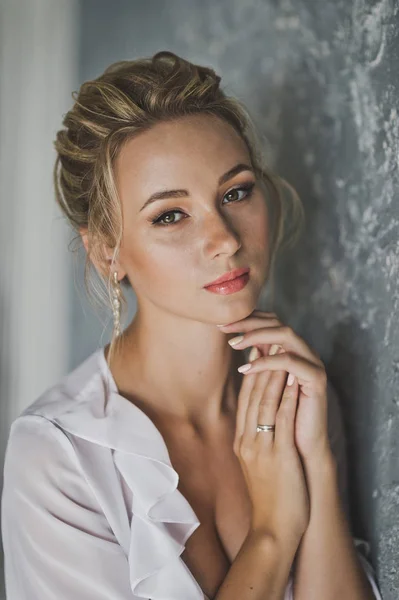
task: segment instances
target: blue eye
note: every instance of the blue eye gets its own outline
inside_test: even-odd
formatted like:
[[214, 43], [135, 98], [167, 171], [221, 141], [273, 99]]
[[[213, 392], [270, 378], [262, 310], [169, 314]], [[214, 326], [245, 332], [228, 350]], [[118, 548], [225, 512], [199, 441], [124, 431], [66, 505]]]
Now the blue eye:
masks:
[[[184, 214], [181, 210], [176, 208], [166, 212], [162, 213], [151, 220], [151, 223], [158, 226], [167, 226], [177, 224], [181, 219], [177, 220], [169, 221], [164, 222], [167, 217], [174, 214]], [[251, 182], [231, 189], [224, 195], [224, 198], [233, 193], [237, 192], [244, 191], [245, 193], [244, 197], [237, 199], [231, 201], [234, 202], [239, 202], [247, 198], [251, 197], [255, 183]]]

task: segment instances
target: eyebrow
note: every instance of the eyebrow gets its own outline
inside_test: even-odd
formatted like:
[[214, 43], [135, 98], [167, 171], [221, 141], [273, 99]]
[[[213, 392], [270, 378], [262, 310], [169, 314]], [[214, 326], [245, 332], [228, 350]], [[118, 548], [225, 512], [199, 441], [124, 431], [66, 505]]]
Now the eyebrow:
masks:
[[[139, 212], [140, 212], [147, 206], [155, 201], [167, 198], [178, 198], [185, 197], [189, 195], [188, 191], [185, 189], [179, 189], [175, 190], [165, 190], [156, 192], [149, 197], [146, 201], [141, 208]], [[225, 183], [234, 176], [243, 171], [250, 171], [255, 172], [253, 167], [249, 165], [243, 163], [239, 163], [230, 169], [219, 178], [218, 183], [219, 186]]]

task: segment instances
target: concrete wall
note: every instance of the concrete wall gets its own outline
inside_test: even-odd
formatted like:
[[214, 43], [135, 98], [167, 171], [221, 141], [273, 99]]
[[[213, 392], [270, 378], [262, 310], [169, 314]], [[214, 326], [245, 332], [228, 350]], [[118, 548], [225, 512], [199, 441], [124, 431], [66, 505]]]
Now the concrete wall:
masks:
[[[81, 81], [99, 74], [111, 61], [149, 55], [161, 49], [170, 49], [194, 61], [212, 65], [222, 74], [226, 90], [246, 101], [264, 138], [271, 164], [297, 188], [305, 204], [307, 216], [306, 232], [295, 254], [287, 255], [281, 265], [277, 311], [318, 350], [340, 395], [349, 442], [352, 511], [355, 532], [371, 542], [372, 556], [385, 600], [393, 600], [399, 596], [398, 558], [399, 554], [399, 459], [398, 444], [399, 328], [396, 323], [399, 300], [399, 234], [398, 169], [399, 154], [398, 105], [399, 1], [338, 0], [327, 2], [296, 0], [219, 0], [180, 0], [137, 2], [126, 0], [87, 0], [82, 2], [81, 55]], [[101, 330], [83, 299], [74, 301], [71, 367], [78, 363], [99, 341]]]

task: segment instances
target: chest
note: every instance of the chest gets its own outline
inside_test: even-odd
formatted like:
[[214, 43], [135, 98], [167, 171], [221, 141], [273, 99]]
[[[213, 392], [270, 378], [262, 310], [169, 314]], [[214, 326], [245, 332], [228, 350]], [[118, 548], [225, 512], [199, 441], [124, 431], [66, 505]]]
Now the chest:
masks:
[[207, 447], [198, 440], [190, 445], [185, 444], [184, 449], [169, 443], [169, 451], [172, 463], [179, 476], [178, 488], [193, 508], [201, 524], [187, 541], [185, 549], [181, 556], [198, 583], [210, 599], [214, 597], [244, 541], [250, 525], [251, 507], [246, 485], [239, 462], [232, 449], [232, 439], [223, 438], [216, 444]]

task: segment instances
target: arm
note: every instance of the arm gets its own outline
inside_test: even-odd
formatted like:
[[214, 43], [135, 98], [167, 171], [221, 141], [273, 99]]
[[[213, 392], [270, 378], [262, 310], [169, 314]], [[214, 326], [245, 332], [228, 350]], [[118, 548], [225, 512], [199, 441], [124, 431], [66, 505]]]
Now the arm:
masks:
[[318, 456], [305, 470], [311, 502], [311, 512], [309, 526], [302, 539], [296, 555], [294, 577], [294, 600], [332, 600], [336, 598], [343, 600], [382, 600], [374, 578], [372, 568], [363, 557], [359, 557], [353, 542], [348, 519], [348, 504], [346, 484], [346, 460], [343, 427], [338, 402], [334, 392], [330, 387], [329, 392], [329, 435], [332, 451], [326, 451], [325, 456]]
[[241, 600], [245, 599], [256, 600], [284, 600], [290, 569], [295, 555], [296, 547], [281, 545], [266, 534], [258, 534], [254, 532], [250, 532], [230, 568], [214, 600]]
[[7, 600], [94, 600], [136, 600], [130, 585], [128, 563], [81, 471], [73, 449], [66, 435], [50, 422], [40, 417], [29, 416], [18, 419], [13, 423], [6, 451], [2, 500], [2, 531], [4, 551]]

